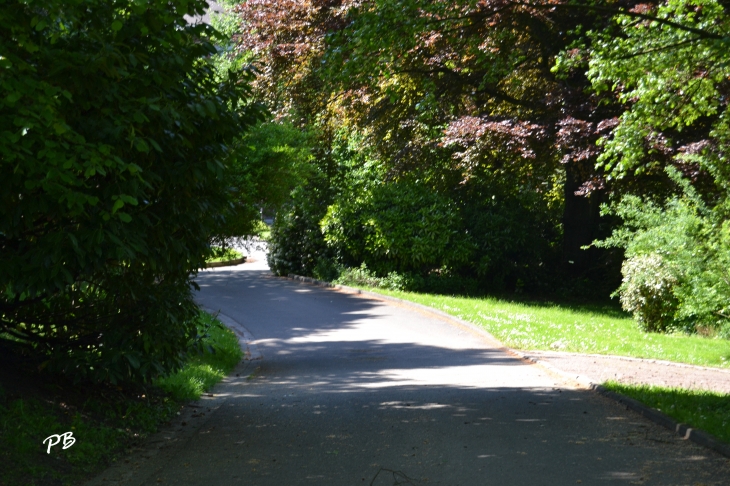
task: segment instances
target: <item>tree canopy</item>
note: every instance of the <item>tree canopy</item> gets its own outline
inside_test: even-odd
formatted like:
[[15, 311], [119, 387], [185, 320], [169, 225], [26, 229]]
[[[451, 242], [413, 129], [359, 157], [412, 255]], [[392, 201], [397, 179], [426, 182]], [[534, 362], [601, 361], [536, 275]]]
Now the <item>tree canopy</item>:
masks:
[[[540, 283], [572, 292], [603, 282], [615, 289], [622, 253], [604, 249], [617, 246], [633, 254], [627, 239], [608, 238], [614, 230], [631, 232], [633, 208], [647, 200], [668, 219], [686, 214], [672, 209], [672, 198], [687, 198], [686, 186], [695, 190], [715, 219], [702, 221], [709, 234], [720, 235], [726, 198], [728, 5], [714, 0], [543, 2], [496, 0], [441, 2], [410, 0], [360, 2], [344, 0], [302, 2], [263, 0], [239, 3], [238, 49], [255, 57], [262, 73], [254, 83], [256, 94], [276, 112], [319, 134], [317, 163], [328, 181], [318, 204], [293, 202], [289, 215], [300, 214], [297, 232], [289, 216], [282, 218], [281, 235], [306, 234], [311, 243], [319, 221], [321, 257], [351, 267], [363, 262], [380, 274], [405, 268], [397, 259], [402, 244], [417, 249], [420, 236], [408, 222], [386, 223], [394, 214], [420, 214], [404, 200], [406, 193], [432, 192], [453, 205], [450, 228], [469, 242], [465, 264], [441, 255], [434, 239], [430, 263], [415, 272], [424, 275], [454, 275], [478, 279], [482, 288], [540, 290]], [[702, 269], [717, 264], [725, 244], [710, 238], [718, 261], [703, 263]], [[358, 149], [343, 159], [343, 138]], [[679, 277], [672, 293], [690, 295]], [[303, 268], [315, 271], [315, 256]], [[614, 243], [591, 245], [596, 239]], [[599, 208], [609, 202], [616, 210]], [[355, 169], [357, 159], [368, 164]]]

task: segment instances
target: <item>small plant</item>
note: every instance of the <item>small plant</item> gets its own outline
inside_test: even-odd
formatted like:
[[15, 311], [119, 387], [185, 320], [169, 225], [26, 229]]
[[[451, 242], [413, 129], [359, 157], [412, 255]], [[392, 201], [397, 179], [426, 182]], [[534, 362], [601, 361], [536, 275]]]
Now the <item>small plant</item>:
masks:
[[324, 257], [320, 257], [315, 266], [313, 272], [314, 277], [323, 281], [329, 282], [337, 280], [342, 269], [331, 259]]
[[335, 282], [344, 285], [361, 286], [375, 288], [379, 288], [396, 291], [401, 291], [414, 287], [414, 281], [419, 279], [412, 276], [395, 272], [390, 272], [384, 277], [377, 277], [374, 272], [368, 269], [367, 265], [364, 263], [358, 268], [347, 268], [341, 270], [339, 276]]

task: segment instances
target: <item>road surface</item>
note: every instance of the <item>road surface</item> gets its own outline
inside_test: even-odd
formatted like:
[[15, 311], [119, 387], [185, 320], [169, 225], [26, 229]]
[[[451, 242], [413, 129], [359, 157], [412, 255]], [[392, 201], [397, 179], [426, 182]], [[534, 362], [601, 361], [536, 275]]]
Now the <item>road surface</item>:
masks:
[[134, 458], [124, 479], [110, 474], [95, 484], [141, 484], [281, 486], [286, 485], [566, 485], [570, 484], [727, 485], [730, 481], [729, 460], [681, 438], [591, 391], [580, 389], [545, 370], [512, 357], [485, 336], [436, 316], [400, 305], [274, 277], [260, 263], [200, 272], [198, 302], [247, 328], [254, 360], [216, 388], [213, 397], [182, 424], [175, 424], [183, 439], [173, 439], [162, 454], [149, 454], [142, 465]]

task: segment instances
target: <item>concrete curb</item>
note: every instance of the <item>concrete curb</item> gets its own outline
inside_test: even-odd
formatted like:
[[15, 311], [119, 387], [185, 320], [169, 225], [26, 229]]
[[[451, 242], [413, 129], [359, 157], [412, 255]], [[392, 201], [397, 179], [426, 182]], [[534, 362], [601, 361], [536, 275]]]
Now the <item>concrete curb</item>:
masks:
[[436, 309], [409, 301], [351, 287], [334, 284], [307, 277], [290, 274], [286, 278], [292, 280], [366, 296], [376, 299], [394, 302], [423, 311], [426, 311], [444, 318], [460, 326], [465, 327], [484, 336], [494, 343], [499, 349], [523, 360], [540, 366], [555, 374], [617, 402], [638, 413], [649, 420], [678, 434], [685, 440], [690, 440], [695, 443], [712, 450], [730, 459], [730, 446], [708, 433], [677, 422], [669, 416], [634, 399], [609, 390], [585, 376], [567, 373], [544, 361], [533, 357], [526, 353], [505, 346], [491, 334], [469, 322]]
[[207, 263], [205, 268], [213, 268], [218, 267], [233, 266], [245, 263], [247, 257], [244, 257], [237, 259], [226, 261], [217, 262], [213, 262]]

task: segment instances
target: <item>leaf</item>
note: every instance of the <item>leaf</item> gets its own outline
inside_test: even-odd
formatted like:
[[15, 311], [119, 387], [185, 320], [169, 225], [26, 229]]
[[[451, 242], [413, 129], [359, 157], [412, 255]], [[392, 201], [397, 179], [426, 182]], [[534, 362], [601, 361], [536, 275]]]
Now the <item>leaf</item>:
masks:
[[121, 21], [117, 20], [114, 20], [111, 25], [111, 29], [114, 31], [120, 31], [123, 25]]
[[149, 151], [149, 147], [145, 140], [142, 137], [138, 137], [134, 139], [134, 148], [140, 152], [148, 153]]
[[126, 354], [124, 355], [125, 359], [129, 362], [133, 369], [137, 369], [140, 367], [140, 363], [139, 359], [135, 356], [131, 354]]
[[126, 203], [136, 206], [138, 205], [138, 201], [135, 197], [124, 194], [123, 194], [119, 196], [121, 200], [122, 200]]
[[120, 209], [124, 206], [124, 201], [116, 196], [113, 197], [116, 198], [116, 199], [113, 205], [111, 213], [114, 214]]

